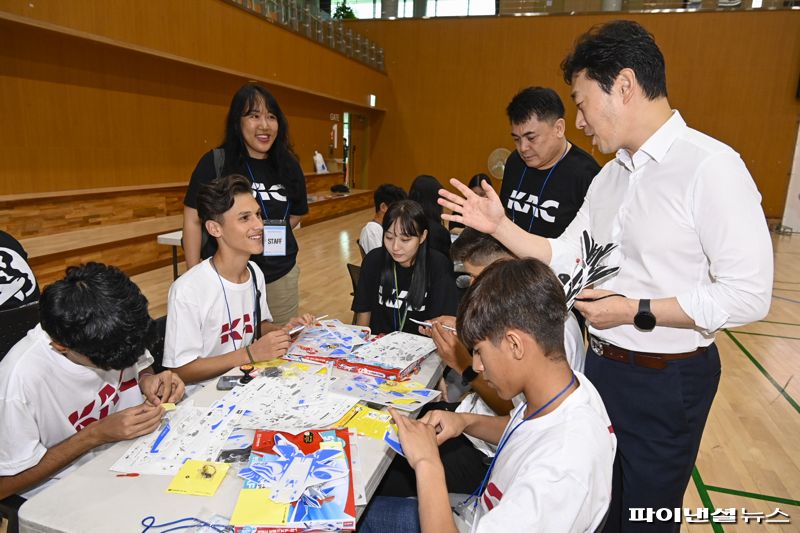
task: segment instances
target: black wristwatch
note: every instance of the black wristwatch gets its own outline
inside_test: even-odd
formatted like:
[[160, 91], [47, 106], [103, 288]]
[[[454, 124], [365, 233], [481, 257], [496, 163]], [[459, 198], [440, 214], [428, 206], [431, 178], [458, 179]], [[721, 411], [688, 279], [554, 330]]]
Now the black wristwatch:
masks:
[[634, 318], [634, 324], [637, 329], [641, 331], [652, 331], [656, 325], [656, 318], [650, 310], [650, 299], [640, 299], [639, 304], [638, 311]]
[[474, 371], [472, 367], [468, 366], [462, 373], [462, 385], [466, 386], [470, 384], [474, 380], [478, 377], [478, 373]]

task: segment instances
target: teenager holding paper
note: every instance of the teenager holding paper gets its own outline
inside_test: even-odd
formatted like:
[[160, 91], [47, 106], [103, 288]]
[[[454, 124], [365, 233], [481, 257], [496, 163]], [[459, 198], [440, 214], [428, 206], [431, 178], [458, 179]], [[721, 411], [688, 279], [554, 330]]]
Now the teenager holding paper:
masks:
[[[163, 366], [171, 368], [187, 383], [198, 383], [217, 377], [238, 366], [275, 359], [286, 353], [290, 342], [288, 331], [296, 326], [310, 324], [315, 319], [310, 315], [291, 318], [283, 328], [275, 327], [265, 296], [265, 282], [263, 272], [249, 259], [263, 250], [263, 234], [260, 208], [251, 191], [251, 185], [246, 177], [234, 175], [217, 179], [201, 188], [197, 198], [198, 212], [207, 232], [217, 242], [217, 251], [212, 257], [193, 267], [172, 284], [169, 294]], [[259, 328], [266, 333], [259, 338]]]
[[[514, 399], [516, 407], [508, 416], [493, 416], [432, 410], [415, 422], [392, 410], [405, 456], [416, 474], [418, 499], [375, 497], [359, 523], [359, 532], [495, 532], [516, 531], [557, 532], [594, 532], [603, 522], [609, 505], [616, 438], [597, 390], [580, 372], [573, 371], [566, 360], [563, 342], [564, 323], [567, 313], [563, 288], [549, 267], [534, 259], [496, 261], [478, 277], [465, 296], [458, 313], [457, 326], [459, 338], [473, 355], [473, 368], [506, 400]], [[465, 433], [498, 446], [484, 479], [470, 497], [449, 498], [438, 445]], [[457, 503], [452, 513], [451, 502]]]
[[374, 334], [396, 331], [418, 333], [418, 325], [409, 319], [424, 321], [434, 317], [454, 314], [458, 304], [458, 295], [451, 262], [440, 252], [429, 249], [428, 242], [429, 230], [428, 221], [422, 208], [418, 203], [410, 200], [403, 200], [392, 204], [384, 216], [383, 225], [383, 247], [373, 250], [364, 258], [352, 308], [356, 314], [356, 324], [370, 327]]

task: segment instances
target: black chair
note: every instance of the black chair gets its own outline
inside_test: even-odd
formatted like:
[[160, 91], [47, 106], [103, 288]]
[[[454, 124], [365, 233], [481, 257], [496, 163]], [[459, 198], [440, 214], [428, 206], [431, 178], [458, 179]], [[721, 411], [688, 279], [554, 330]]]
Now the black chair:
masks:
[[7, 521], [7, 533], [19, 533], [18, 510], [22, 504], [28, 500], [18, 495], [15, 494], [0, 500], [0, 518], [5, 518]]
[[362, 262], [366, 255], [366, 253], [363, 247], [361, 246], [360, 241], [361, 240], [357, 239], [357, 243], [361, 257], [362, 260]]
[[154, 360], [152, 367], [155, 373], [161, 373], [164, 369], [162, 363], [163, 359], [166, 325], [167, 316], [164, 316], [154, 320], [151, 324], [149, 334], [148, 349]]
[[[355, 297], [355, 293], [357, 288], [360, 275], [361, 267], [353, 264], [347, 263], [347, 267], [351, 280], [352, 285], [352, 289], [351, 296]], [[353, 315], [352, 323], [354, 324], [356, 319], [356, 312]]]
[[38, 301], [23, 306], [0, 311], [0, 361], [6, 355], [8, 351], [34, 327], [39, 321]]

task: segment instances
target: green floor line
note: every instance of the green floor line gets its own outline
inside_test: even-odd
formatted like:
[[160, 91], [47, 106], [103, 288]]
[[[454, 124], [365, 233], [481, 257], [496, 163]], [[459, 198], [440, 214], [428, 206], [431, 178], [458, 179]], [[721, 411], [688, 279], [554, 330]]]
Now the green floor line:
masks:
[[800, 337], [783, 336], [770, 334], [761, 333], [755, 332], [751, 332], [739, 330], [729, 330], [733, 333], [749, 335], [768, 337], [795, 340], [800, 340]]
[[[697, 467], [695, 465], [692, 471], [692, 478], [695, 484], [702, 502], [705, 508], [709, 509], [709, 512], [713, 512], [715, 508]], [[712, 528], [715, 533], [723, 533], [723, 529], [721, 524], [713, 521], [711, 523]]]
[[790, 323], [777, 321], [763, 320], [762, 320], [758, 322], [764, 323], [793, 326], [800, 326], [800, 324], [796, 323]]
[[800, 292], [800, 289], [793, 289], [795, 288], [789, 289], [785, 288], [773, 287], [773, 290], [776, 291], [795, 292]]
[[800, 284], [800, 281], [778, 281], [776, 280], [772, 283], [787, 284]]
[[728, 336], [740, 349], [779, 392], [794, 408], [800, 414], [800, 406], [793, 398], [771, 375], [760, 363], [741, 343], [729, 330], [725, 329], [724, 331]]
[[704, 485], [707, 491], [723, 493], [733, 495], [755, 499], [791, 505], [800, 507], [800, 501], [787, 498], [766, 495], [744, 491], [708, 485]]

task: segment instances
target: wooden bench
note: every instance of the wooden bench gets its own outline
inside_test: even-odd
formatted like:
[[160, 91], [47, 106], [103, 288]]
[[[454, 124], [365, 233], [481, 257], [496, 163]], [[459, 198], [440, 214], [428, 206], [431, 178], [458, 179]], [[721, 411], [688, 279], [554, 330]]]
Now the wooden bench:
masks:
[[171, 260], [171, 250], [156, 243], [157, 235], [182, 228], [183, 215], [173, 215], [164, 217], [78, 230], [56, 234], [19, 239], [29, 255], [28, 261], [42, 286], [62, 277], [67, 266], [90, 261], [96, 261], [114, 265], [131, 275], [143, 272], [169, 264]]

